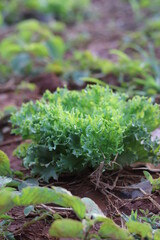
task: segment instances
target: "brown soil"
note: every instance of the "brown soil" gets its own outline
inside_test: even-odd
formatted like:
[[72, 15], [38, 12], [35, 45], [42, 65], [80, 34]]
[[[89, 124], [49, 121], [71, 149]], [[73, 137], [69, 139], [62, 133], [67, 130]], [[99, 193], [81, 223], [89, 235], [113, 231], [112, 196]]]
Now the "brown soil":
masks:
[[81, 23], [69, 29], [69, 34], [67, 30], [67, 37], [71, 39], [75, 38], [78, 34], [89, 33], [91, 41], [86, 45], [86, 49], [90, 51], [94, 54], [103, 58], [108, 58], [110, 59], [115, 57], [111, 56], [109, 52], [112, 49], [118, 48], [119, 45], [125, 33], [130, 30], [134, 30], [136, 26], [133, 18], [133, 14], [131, 9], [129, 5], [125, 2], [120, 1], [116, 0], [115, 1], [109, 0], [93, 0], [93, 7], [89, 10], [92, 14], [92, 18], [84, 23]]

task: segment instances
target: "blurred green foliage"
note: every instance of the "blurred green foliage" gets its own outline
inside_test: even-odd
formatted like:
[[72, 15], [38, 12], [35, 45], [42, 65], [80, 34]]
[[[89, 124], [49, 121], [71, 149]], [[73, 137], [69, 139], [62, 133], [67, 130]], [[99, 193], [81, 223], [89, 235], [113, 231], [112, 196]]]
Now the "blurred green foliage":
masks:
[[48, 25], [49, 24], [41, 23], [36, 20], [27, 20], [21, 22], [16, 25], [14, 31], [9, 34], [5, 37], [4, 37], [0, 43], [0, 50], [1, 48], [0, 57], [0, 63], [1, 61], [0, 69], [1, 75], [0, 82], [3, 82], [11, 77], [16, 76], [24, 76], [44, 72], [44, 69], [50, 61], [62, 60], [66, 48], [62, 38], [53, 34], [52, 24]]
[[82, 0], [80, 1], [70, 0], [24, 0], [1, 0], [0, 5], [0, 9], [2, 13], [2, 16], [4, 23], [11, 24], [15, 23], [24, 19], [35, 16], [36, 18], [47, 21], [48, 20], [52, 18], [68, 22], [74, 22], [75, 20], [82, 19], [83, 17], [83, 13], [85, 9], [89, 4], [90, 0]]

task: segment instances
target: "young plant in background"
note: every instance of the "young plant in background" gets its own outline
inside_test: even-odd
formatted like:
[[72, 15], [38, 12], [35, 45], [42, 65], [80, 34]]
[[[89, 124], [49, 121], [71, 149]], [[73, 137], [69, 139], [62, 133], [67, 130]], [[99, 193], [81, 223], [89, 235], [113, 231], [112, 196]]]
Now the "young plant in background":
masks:
[[[97, 77], [103, 81], [111, 86], [111, 88], [124, 92], [127, 92], [128, 95], [132, 97], [136, 94], [141, 95], [153, 95], [159, 92], [159, 85], [155, 82], [159, 80], [154, 80], [158, 70], [158, 62], [155, 56], [152, 51], [152, 61], [149, 60], [149, 56], [144, 50], [143, 55], [141, 50], [141, 55], [139, 55], [134, 58], [129, 56], [123, 52], [119, 50], [111, 50], [111, 54], [116, 55], [118, 61], [113, 62], [106, 59], [102, 59], [98, 57], [94, 56], [89, 51], [83, 52], [76, 52], [71, 62], [74, 61], [71, 65], [74, 69], [72, 74], [80, 73], [76, 76], [81, 81], [88, 78], [88, 83], [90, 78], [95, 78]], [[138, 57], [140, 56], [140, 60]]]
[[152, 15], [155, 14], [159, 14], [160, 7], [159, 2], [159, 0], [152, 0], [154, 1], [148, 0], [137, 0], [131, 1], [133, 0], [127, 0], [130, 4], [137, 21], [140, 22], [140, 20], [144, 19], [145, 18], [149, 15], [152, 14]]
[[9, 34], [1, 41], [0, 46], [1, 50], [0, 55], [1, 66], [0, 64], [1, 77], [0, 81], [3, 82], [11, 77], [16, 76], [21, 76], [34, 75], [38, 73], [44, 72], [47, 65], [50, 61], [61, 61], [65, 52], [65, 46], [63, 41], [61, 37], [54, 35], [52, 31], [52, 26], [41, 23], [36, 20], [27, 20], [16, 25], [14, 32]]
[[11, 0], [7, 0], [8, 4], [6, 9], [6, 0], [1, 0], [0, 7], [0, 9], [2, 13], [3, 22], [7, 24], [12, 24], [28, 18], [35, 18], [43, 21], [47, 21], [55, 19], [61, 20], [67, 22], [74, 22], [77, 20], [81, 20], [84, 16], [85, 11], [88, 6], [89, 6], [90, 0], [81, 0], [81, 2], [79, 2], [72, 0], [47, 0], [43, 1], [39, 0]]

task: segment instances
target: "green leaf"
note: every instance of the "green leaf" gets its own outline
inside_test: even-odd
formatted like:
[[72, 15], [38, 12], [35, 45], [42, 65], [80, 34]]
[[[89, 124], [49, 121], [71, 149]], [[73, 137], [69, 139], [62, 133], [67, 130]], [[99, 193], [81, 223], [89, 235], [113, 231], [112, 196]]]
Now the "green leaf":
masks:
[[0, 175], [3, 176], [9, 176], [13, 173], [12, 172], [10, 168], [10, 162], [7, 155], [2, 151], [0, 149]]
[[152, 184], [153, 183], [153, 179], [150, 173], [146, 171], [143, 171], [144, 174], [147, 180]]
[[75, 220], [67, 219], [64, 219], [60, 220], [56, 220], [51, 226], [50, 231], [49, 229], [49, 234], [54, 237], [61, 238], [82, 238], [83, 236], [83, 224], [80, 222]]
[[44, 204], [53, 203], [63, 207], [72, 208], [77, 216], [81, 219], [83, 219], [85, 215], [86, 211], [84, 203], [78, 197], [72, 196], [72, 194], [66, 190], [62, 188], [58, 187], [57, 188], [55, 187], [52, 189], [41, 187], [25, 187], [27, 188], [23, 188], [21, 192], [13, 191], [13, 189], [11, 188], [7, 188], [0, 190], [0, 215], [5, 213], [15, 206], [27, 206], [39, 204]]
[[37, 31], [37, 32], [41, 29], [41, 25], [40, 25], [39, 21], [38, 21], [34, 19], [28, 19], [30, 20], [21, 21], [21, 22], [17, 24], [17, 30], [21, 31], [20, 32], [24, 30], [24, 29], [27, 30], [31, 31], [32, 32]]
[[7, 213], [10, 209], [12, 209], [15, 205], [13, 200], [16, 193], [12, 190], [14, 189], [10, 189], [4, 188], [6, 189], [1, 189], [0, 192], [0, 215]]
[[134, 239], [126, 229], [123, 229], [121, 228], [113, 222], [114, 221], [108, 218], [107, 217], [105, 221], [101, 226], [99, 232], [98, 232], [101, 237], [107, 239], [124, 240], [132, 240]]
[[6, 214], [2, 214], [1, 216], [0, 214], [0, 219], [11, 220], [12, 220], [12, 217]]
[[121, 51], [116, 49], [114, 49], [110, 51], [111, 53], [116, 55], [121, 59], [124, 61], [129, 61], [130, 59], [128, 55]]
[[56, 37], [52, 38], [45, 43], [46, 47], [48, 50], [48, 52], [50, 56], [53, 60], [62, 59], [63, 56], [65, 52], [65, 46], [63, 40], [59, 37]]
[[151, 240], [152, 238], [152, 229], [150, 224], [146, 223], [142, 223], [130, 220], [126, 223], [126, 225], [130, 233], [138, 235], [142, 237], [143, 239], [146, 238]]
[[26, 187], [28, 188], [23, 188], [21, 194], [18, 195], [13, 198], [15, 199], [13, 199], [16, 206], [26, 206], [40, 204], [45, 203], [45, 204], [49, 203], [53, 203], [64, 207], [72, 207], [76, 214], [80, 219], [84, 218], [85, 214], [85, 206], [79, 198], [77, 197], [72, 196], [70, 192], [69, 195], [67, 191], [62, 188], [58, 188], [54, 187], [55, 188], [51, 189], [40, 187]]
[[21, 171], [17, 171], [19, 170], [15, 171], [14, 172], [14, 176], [20, 179], [24, 178], [24, 173]]
[[155, 231], [154, 234], [154, 240], [159, 240], [160, 238], [160, 230], [159, 229]]
[[27, 207], [25, 207], [24, 211], [24, 215], [27, 216], [33, 211], [34, 211], [34, 207], [35, 206], [31, 205]]
[[48, 56], [48, 52], [46, 46], [42, 43], [40, 43], [36, 42], [38, 43], [34, 43], [26, 44], [25, 48], [24, 46], [24, 51], [28, 53], [32, 54], [38, 57], [46, 57]]
[[11, 182], [7, 183], [7, 185], [5, 186], [12, 188], [18, 188], [21, 183], [21, 182], [13, 179]]
[[0, 26], [4, 25], [3, 24], [3, 16], [0, 12]]
[[53, 167], [49, 165], [50, 166], [45, 167], [47, 168], [42, 167], [38, 167], [37, 170], [37, 174], [40, 174], [42, 179], [46, 182], [50, 181], [48, 180], [52, 178], [55, 180], [58, 180], [58, 177], [54, 167]]

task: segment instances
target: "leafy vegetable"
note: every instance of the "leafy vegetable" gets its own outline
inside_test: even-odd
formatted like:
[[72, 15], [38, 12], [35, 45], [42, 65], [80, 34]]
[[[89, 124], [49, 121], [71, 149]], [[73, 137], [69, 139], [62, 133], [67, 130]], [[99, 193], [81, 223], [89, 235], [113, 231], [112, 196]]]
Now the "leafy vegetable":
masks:
[[74, 91], [70, 92], [66, 89], [62, 89], [53, 94], [47, 91], [44, 95], [41, 101], [35, 103], [31, 102], [23, 105], [20, 111], [12, 115], [11, 120], [13, 127], [13, 133], [22, 135], [23, 139], [31, 139], [32, 142], [21, 157], [24, 157], [24, 166], [32, 169], [32, 174], [39, 176], [47, 181], [50, 177], [57, 178], [57, 174], [72, 172], [79, 172], [88, 167], [95, 168], [99, 166], [100, 162], [105, 161], [106, 167], [110, 168], [113, 160], [118, 153], [117, 163], [124, 166], [137, 161], [158, 161], [158, 152], [159, 146], [157, 142], [151, 142], [150, 132], [159, 126], [160, 122], [159, 118], [160, 114], [158, 105], [152, 105], [150, 100], [143, 97], [135, 97], [131, 100], [127, 100], [127, 96], [112, 92], [109, 88], [105, 88], [98, 86], [91, 86], [81, 92]]

